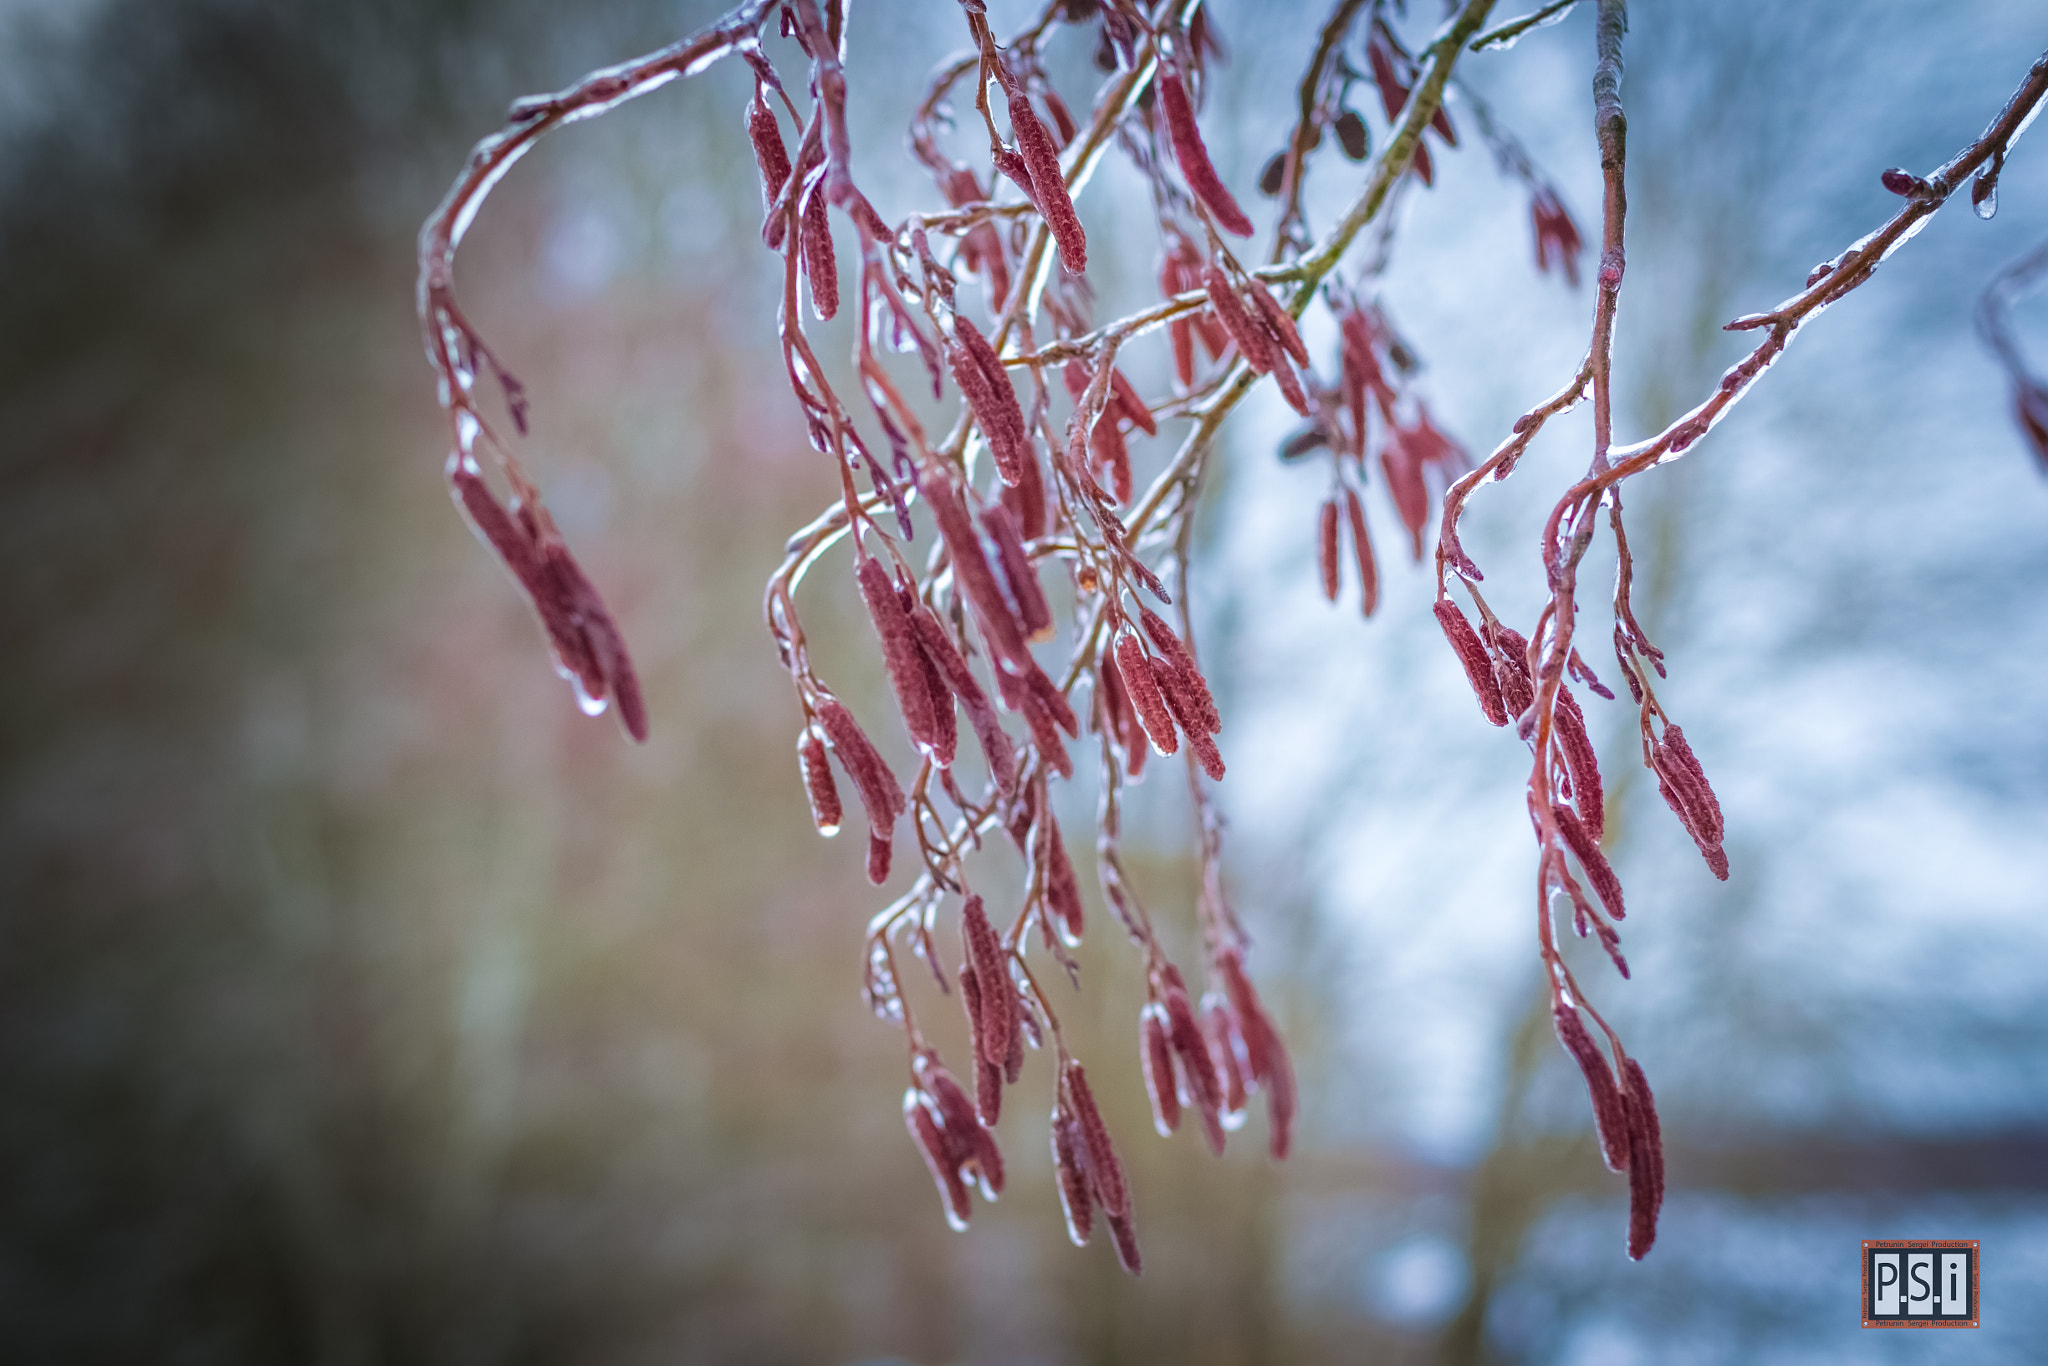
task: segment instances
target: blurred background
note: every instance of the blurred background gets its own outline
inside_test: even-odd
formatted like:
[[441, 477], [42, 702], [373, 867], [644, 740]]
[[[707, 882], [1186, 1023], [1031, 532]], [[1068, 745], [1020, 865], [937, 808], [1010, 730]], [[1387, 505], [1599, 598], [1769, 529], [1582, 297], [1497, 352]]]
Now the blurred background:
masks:
[[[1868, 286], [1810, 327], [1756, 394], [1685, 459], [1630, 486], [1645, 621], [1672, 661], [1665, 696], [1721, 791], [1734, 877], [1717, 884], [1631, 762], [1632, 708], [1587, 704], [1609, 776], [1634, 983], [1583, 968], [1659, 1090], [1673, 1183], [1657, 1250], [1626, 1262], [1624, 1185], [1598, 1166], [1580, 1082], [1549, 1038], [1535, 959], [1522, 747], [1479, 720], [1381, 502], [1383, 609], [1322, 602], [1311, 559], [1324, 473], [1275, 460], [1288, 414], [1263, 392], [1234, 420], [1201, 526], [1201, 642], [1226, 712], [1228, 872], [1305, 1083], [1298, 1155], [1272, 1166], [1257, 1118], [1224, 1160], [1151, 1134], [1138, 1073], [1131, 953], [1098, 927], [1069, 1019], [1134, 1175], [1147, 1275], [1066, 1244], [1045, 1154], [1046, 1064], [1035, 1058], [1003, 1121], [1012, 1192], [952, 1234], [900, 1121], [901, 1043], [859, 1000], [860, 935], [885, 896], [863, 883], [858, 846], [812, 834], [791, 750], [798, 713], [759, 620], [759, 590], [787, 535], [833, 496], [774, 367], [775, 281], [740, 119], [746, 75], [724, 66], [544, 142], [490, 201], [461, 260], [465, 303], [535, 399], [527, 461], [635, 646], [654, 720], [644, 749], [576, 712], [520, 599], [447, 503], [442, 432], [413, 314], [413, 233], [508, 101], [673, 39], [715, 12], [699, 0], [5, 0], [0, 41], [0, 1341], [18, 1362], [594, 1363], [2035, 1361], [2048, 1326], [2048, 485], [2009, 420], [2004, 380], [1969, 325], [1979, 289], [2048, 233], [2048, 145], [2019, 145], [1990, 223], [1952, 204]], [[1879, 170], [1928, 170], [1980, 132], [2048, 40], [2027, 0], [1911, 0], [1860, 9], [1694, 0], [1639, 7], [1629, 44], [1630, 266], [1617, 347], [1623, 437], [1646, 435], [1698, 400], [1745, 345], [1718, 324], [1775, 302], [1894, 207]], [[1383, 291], [1440, 425], [1478, 453], [1576, 367], [1592, 297], [1533, 271], [1526, 200], [1468, 137], [1402, 215]], [[1598, 238], [1589, 13], [1462, 66]], [[923, 74], [965, 37], [953, 3], [856, 6], [851, 39], [857, 171], [887, 216], [929, 203], [901, 147]], [[1228, 180], [1246, 190], [1271, 151], [1322, 7], [1215, 0], [1225, 44], [1204, 124]], [[1856, 1327], [1858, 1241], [1919, 1236], [1982, 1240], [1983, 1329], [1867, 1334]], [[1590, 427], [1574, 414], [1467, 521], [1495, 606], [1533, 617], [1539, 518], [1584, 458]], [[1104, 318], [1150, 291], [1157, 243], [1134, 176], [1111, 164], [1082, 198]], [[1180, 946], [1194, 934], [1185, 794], [1166, 767], [1131, 798], [1137, 878]], [[854, 599], [823, 573], [804, 592], [825, 675], [860, 711], [888, 707]], [[1094, 39], [1078, 29], [1053, 41], [1053, 74], [1079, 105]], [[1312, 221], [1326, 226], [1361, 172], [1325, 152]], [[2048, 364], [2048, 297], [2016, 311], [2020, 341]], [[1157, 338], [1128, 353], [1142, 389], [1168, 382]], [[1086, 781], [1064, 795], [1070, 828], [1093, 823]]]

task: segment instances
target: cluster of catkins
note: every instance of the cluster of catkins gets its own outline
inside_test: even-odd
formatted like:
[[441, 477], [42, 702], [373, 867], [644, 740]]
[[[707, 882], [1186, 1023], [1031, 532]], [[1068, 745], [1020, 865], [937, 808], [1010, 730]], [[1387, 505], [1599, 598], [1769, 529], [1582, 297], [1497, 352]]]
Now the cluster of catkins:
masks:
[[[971, 1189], [999, 1196], [1006, 1170], [992, 1129], [1033, 1048], [1054, 1053], [1051, 1151], [1069, 1232], [1085, 1243], [1101, 1216], [1125, 1268], [1140, 1269], [1130, 1185], [1082, 1069], [1028, 960], [1033, 935], [1070, 976], [1086, 924], [1082, 893], [1048, 796], [1051, 778], [1071, 778], [1084, 718], [1101, 739], [1104, 814], [1095, 847], [1104, 900], [1146, 964], [1137, 1047], [1157, 1129], [1170, 1135], [1190, 1113], [1217, 1153], [1255, 1095], [1266, 1096], [1272, 1156], [1290, 1151], [1298, 1098], [1285, 1044], [1245, 969], [1246, 937], [1220, 893], [1212, 822], [1205, 822], [1201, 931], [1206, 987], [1198, 999], [1166, 954], [1120, 868], [1114, 794], [1158, 755], [1180, 754], [1211, 781], [1224, 777], [1221, 714], [1188, 640], [1139, 596], [1172, 603], [1159, 572], [1138, 553], [1192, 513], [1191, 481], [1135, 499], [1133, 447], [1245, 376], [1266, 377], [1306, 423], [1281, 454], [1328, 453], [1332, 484], [1316, 523], [1323, 589], [1336, 599], [1347, 531], [1367, 616], [1378, 602], [1378, 576], [1362, 495], [1371, 463], [1418, 559], [1434, 496], [1471, 466], [1408, 384], [1415, 365], [1380, 306], [1334, 281], [1325, 293], [1341, 336], [1334, 383], [1319, 380], [1295, 321], [1308, 294], [1285, 301], [1229, 248], [1254, 226], [1210, 158], [1197, 117], [1207, 62], [1220, 53], [1203, 6], [1179, 0], [1056, 0], [1026, 32], [998, 45], [980, 0], [960, 0], [974, 51], [941, 71], [909, 138], [948, 210], [888, 224], [853, 182], [847, 138], [844, 9], [836, 0], [747, 0], [697, 40], [589, 79], [572, 93], [514, 106], [518, 138], [736, 54], [757, 77], [741, 119], [757, 159], [767, 211], [762, 240], [783, 259], [782, 356], [811, 441], [840, 471], [842, 503], [798, 540], [769, 590], [768, 620], [803, 711], [798, 760], [817, 829], [834, 835], [846, 821], [835, 762], [866, 817], [868, 879], [887, 883], [906, 816], [920, 857], [912, 888], [870, 925], [866, 986], [871, 1007], [906, 1030], [910, 1072], [904, 1118], [955, 1227], [968, 1223]], [[455, 307], [446, 258], [423, 275], [422, 308], [459, 441], [449, 475], [459, 504], [532, 600], [560, 666], [591, 711], [614, 700], [630, 734], [645, 737], [645, 708], [620, 634], [507, 451], [499, 454], [516, 487], [509, 512], [485, 486], [469, 449], [484, 423], [469, 391], [479, 364], [498, 369]], [[1130, 329], [1090, 331], [1087, 238], [1072, 188], [1114, 140], [1151, 180], [1163, 244], [1159, 284], [1176, 394], [1150, 402], [1115, 362]], [[861, 722], [810, 668], [793, 597], [802, 571], [842, 536], [917, 770], [909, 790]], [[1373, 3], [1340, 11], [1365, 25], [1364, 75], [1325, 45], [1291, 150], [1269, 164], [1261, 188], [1284, 196], [1279, 254], [1306, 246], [1299, 190], [1305, 155], [1329, 130], [1352, 161], [1368, 156], [1372, 136], [1346, 92], [1370, 78], [1391, 128], [1425, 77]], [[1551, 712], [1559, 767], [1545, 865], [1626, 974], [1610, 922], [1623, 918], [1620, 887], [1603, 857], [1600, 774], [1575, 700], [1561, 687]], [[1586, 1073], [1606, 1154], [1639, 1187], [1630, 1248], [1648, 1247], [1662, 1185], [1655, 1116], [1640, 1068], [1616, 1049], [1620, 1084], [1561, 995], [1559, 1037]], [[1526, 641], [1486, 613], [1483, 638], [1446, 598], [1436, 610], [1490, 721], [1532, 729], [1534, 684]], [[917, 1025], [894, 956], [906, 944], [950, 992], [932, 929], [939, 908], [957, 902], [962, 958], [954, 975], [971, 1036], [964, 1087]], [[1721, 816], [1689, 747], [1644, 699], [1645, 748], [1665, 794], [1721, 874]], [[859, 393], [887, 439], [888, 459], [876, 456], [810, 346], [798, 283], [821, 321], [853, 309]], [[1050, 85], [1037, 50], [1060, 23], [1092, 26], [1104, 82], [1085, 127]], [[1560, 199], [1481, 113], [1481, 135], [1533, 191], [1538, 265], [1576, 278], [1579, 237]], [[1014, 921], [999, 927], [966, 874], [966, 855], [1000, 827], [1024, 859], [1024, 898]], [[951, 436], [932, 439], [875, 348], [918, 355], [937, 399], [951, 383], [963, 406]], [[989, 140], [986, 169], [958, 161], [942, 144], [963, 81]], [[800, 115], [759, 41], [772, 22], [809, 64], [810, 115]], [[1033, 651], [1060, 636], [1060, 615], [1039, 574], [1048, 558], [1071, 571], [1070, 659], [1050, 673]], [[444, 257], [507, 154], [488, 140], [471, 160], [477, 188], [450, 198]], [[986, 775], [979, 791], [960, 777], [959, 715], [965, 715]], [[984, 330], [961, 306], [957, 272], [979, 279], [991, 319]], [[834, 210], [859, 241], [852, 289], [844, 296]], [[1073, 409], [1063, 437], [1052, 414], [1046, 367], [1056, 367]], [[936, 533], [921, 568], [909, 557], [915, 501]], [[1459, 139], [1440, 106], [1426, 126], [1446, 147]], [[1429, 149], [1413, 140], [1412, 179], [1431, 183]], [[802, 128], [792, 156], [777, 105]], [[497, 370], [523, 431], [517, 382]]]

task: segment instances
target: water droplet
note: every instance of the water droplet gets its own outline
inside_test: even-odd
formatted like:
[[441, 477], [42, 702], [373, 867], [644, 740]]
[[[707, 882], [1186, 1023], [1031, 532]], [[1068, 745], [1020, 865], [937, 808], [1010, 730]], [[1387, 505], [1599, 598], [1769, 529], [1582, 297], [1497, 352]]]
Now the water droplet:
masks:
[[1991, 220], [1997, 211], [1997, 182], [1980, 175], [1973, 184], [1972, 195], [1972, 206], [1976, 216], [1983, 220]]

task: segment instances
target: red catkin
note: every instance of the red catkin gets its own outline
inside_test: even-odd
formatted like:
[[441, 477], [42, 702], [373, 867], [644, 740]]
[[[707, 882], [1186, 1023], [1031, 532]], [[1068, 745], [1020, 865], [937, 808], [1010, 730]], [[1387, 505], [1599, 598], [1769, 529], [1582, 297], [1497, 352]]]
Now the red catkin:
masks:
[[993, 652], [1021, 669], [1032, 667], [1033, 662], [1021, 628], [1007, 604], [956, 487], [945, 472], [928, 470], [920, 476], [919, 484], [953, 560], [956, 581], [966, 597]]
[[1726, 833], [1722, 810], [1699, 761], [1676, 724], [1666, 726], [1661, 745], [1670, 757], [1670, 768], [1687, 779], [1685, 784], [1700, 813], [1702, 833], [1711, 844], [1721, 844]]
[[1007, 795], [1015, 791], [1017, 776], [1014, 748], [1000, 726], [995, 709], [941, 623], [929, 608], [920, 603], [910, 612], [910, 620], [925, 657], [966, 712], [998, 788]]
[[865, 867], [866, 875], [871, 885], [880, 886], [886, 883], [892, 860], [892, 832], [871, 828]]
[[1262, 1036], [1262, 1046], [1268, 1060], [1268, 1071], [1260, 1081], [1268, 1096], [1269, 1132], [1269, 1153], [1274, 1160], [1284, 1160], [1290, 1152], [1292, 1128], [1298, 1105], [1298, 1094], [1289, 1056], [1282, 1041], [1266, 1016], [1262, 1013], [1246, 1024]]
[[1368, 530], [1362, 501], [1356, 491], [1347, 486], [1344, 491], [1345, 508], [1357, 567], [1361, 583], [1362, 615], [1370, 617], [1376, 609], [1378, 598], [1377, 570]]
[[1176, 318], [1168, 324], [1170, 343], [1177, 381], [1183, 389], [1192, 385], [1194, 373], [1194, 324], [1186, 318]]
[[805, 202], [802, 218], [802, 245], [803, 263], [810, 286], [814, 310], [821, 320], [831, 320], [838, 310], [839, 296], [835, 252], [830, 230], [825, 193], [822, 182], [812, 189]]
[[915, 657], [924, 679], [926, 691], [932, 702], [934, 731], [928, 750], [934, 762], [942, 769], [950, 768], [957, 756], [958, 730], [953, 704], [953, 694], [937, 663], [926, 649], [914, 621], [922, 606], [911, 587], [905, 586], [899, 594], [916, 648]]
[[1146, 662], [1174, 721], [1187, 738], [1191, 751], [1210, 779], [1220, 781], [1225, 773], [1225, 766], [1219, 751], [1202, 721], [1197, 701], [1187, 692], [1183, 675], [1165, 660], [1154, 657]]
[[1659, 792], [1679, 817], [1717, 878], [1727, 880], [1728, 864], [1722, 842], [1725, 830], [1721, 809], [1699, 763], [1676, 724], [1667, 726], [1664, 735], [1652, 746], [1652, 762], [1659, 779]]
[[801, 767], [814, 823], [820, 834], [829, 837], [837, 834], [843, 819], [842, 804], [830, 768], [824, 743], [815, 730], [807, 727], [800, 734], [798, 747]]
[[1313, 411], [1290, 361], [1283, 353], [1276, 349], [1272, 352], [1273, 364], [1272, 373], [1283, 397], [1298, 414], [1304, 417], [1313, 417]]
[[1107, 477], [1110, 492], [1116, 504], [1120, 506], [1129, 502], [1133, 489], [1132, 475], [1127, 442], [1115, 421], [1105, 412], [1103, 420], [1098, 421], [1089, 438], [1090, 453], [1094, 458], [1095, 467]]
[[1258, 317], [1272, 341], [1286, 352], [1296, 365], [1305, 368], [1310, 365], [1310, 358], [1293, 318], [1261, 280], [1249, 276], [1245, 294], [1252, 302]]
[[1576, 1007], [1558, 999], [1553, 1006], [1553, 1023], [1560, 1042], [1581, 1070], [1587, 1086], [1604, 1161], [1611, 1170], [1622, 1171], [1628, 1162], [1628, 1123], [1620, 1092], [1605, 1057], [1587, 1029]]
[[1136, 1235], [1133, 1221], [1127, 1213], [1122, 1215], [1111, 1213], [1107, 1217], [1119, 1263], [1127, 1273], [1137, 1276], [1142, 1274], [1143, 1266], [1141, 1250]]
[[906, 1126], [924, 1159], [941, 1197], [949, 1224], [956, 1230], [963, 1230], [968, 1226], [971, 1210], [968, 1193], [959, 1173], [958, 1163], [953, 1158], [947, 1138], [915, 1089], [905, 1090], [904, 1109]]
[[1445, 636], [1460, 660], [1483, 713], [1491, 724], [1502, 727], [1507, 721], [1505, 707], [1491, 662], [1469, 622], [1454, 602], [1446, 598], [1437, 601], [1434, 610]]
[[1599, 848], [1598, 841], [1576, 812], [1566, 806], [1552, 805], [1553, 814], [1566, 843], [1587, 873], [1588, 878], [1610, 916], [1617, 920], [1626, 918], [1620, 881]]
[[1318, 556], [1323, 590], [1327, 600], [1334, 603], [1339, 595], [1341, 585], [1339, 569], [1339, 509], [1335, 498], [1324, 501], [1319, 514]]
[[1487, 627], [1489, 638], [1496, 653], [1495, 673], [1501, 689], [1505, 708], [1511, 720], [1518, 720], [1526, 714], [1534, 701], [1532, 680], [1526, 658], [1527, 642], [1519, 633], [1496, 622], [1490, 622]]
[[1168, 660], [1182, 677], [1183, 685], [1198, 706], [1201, 728], [1212, 734], [1221, 733], [1220, 715], [1209, 689], [1188, 647], [1161, 617], [1149, 608], [1140, 607], [1140, 624], [1156, 649]]
[[1253, 234], [1252, 224], [1216, 172], [1203, 140], [1184, 84], [1176, 71], [1161, 69], [1158, 78], [1158, 92], [1175, 154], [1188, 186], [1224, 230], [1242, 238]]
[[1051, 1144], [1060, 1198], [1070, 1239], [1077, 1247], [1086, 1245], [1092, 1233], [1094, 1204], [1091, 1186], [1080, 1152], [1076, 1123], [1065, 1109], [1055, 1108], [1051, 1125]]
[[1069, 272], [1077, 276], [1085, 272], [1087, 261], [1086, 235], [1066, 187], [1056, 145], [1033, 109], [1021, 84], [1008, 94], [1012, 129], [1034, 193], [1034, 200], [1058, 246], [1063, 264]]
[[889, 574], [877, 558], [863, 557], [856, 571], [857, 583], [883, 649], [884, 666], [912, 741], [928, 752], [937, 748], [938, 728], [936, 710], [943, 700], [933, 697], [923, 655], [908, 615]]
[[982, 1001], [978, 976], [971, 961], [963, 961], [958, 970], [962, 1003], [969, 1027], [970, 1045], [974, 1054], [976, 1078], [976, 1111], [985, 1124], [994, 1125], [1000, 1118], [1002, 1075], [1001, 1069], [989, 1063], [981, 1041], [981, 1017]]
[[1553, 713], [1554, 731], [1572, 781], [1574, 802], [1594, 842], [1604, 837], [1604, 792], [1596, 754], [1585, 726], [1582, 712], [1569, 689], [1559, 686]]
[[1270, 373], [1274, 367], [1272, 345], [1263, 328], [1254, 320], [1222, 271], [1212, 263], [1204, 269], [1202, 280], [1216, 317], [1237, 345], [1241, 354], [1254, 372], [1261, 374]]
[[1106, 1214], [1113, 1218], [1128, 1217], [1131, 1207], [1127, 1179], [1096, 1105], [1080, 1063], [1070, 1060], [1064, 1069], [1063, 1086], [1069, 1098], [1078, 1131], [1079, 1146], [1085, 1156], [1094, 1194]]
[[1178, 1129], [1181, 1112], [1174, 1071], [1173, 1056], [1164, 1009], [1154, 1002], [1146, 1005], [1141, 1013], [1141, 1061], [1144, 1079], [1151, 1105], [1156, 1129], [1162, 1137], [1169, 1136]]
[[1292, 1124], [1297, 1111], [1298, 1096], [1294, 1075], [1285, 1046], [1244, 970], [1240, 953], [1234, 948], [1218, 953], [1215, 962], [1237, 1021], [1245, 1055], [1248, 1085], [1257, 1085], [1268, 1094], [1269, 1150], [1275, 1160], [1285, 1159], [1291, 1148]]
[[791, 173], [791, 164], [773, 112], [766, 102], [761, 88], [757, 86], [754, 98], [749, 101], [746, 110], [747, 127], [761, 177], [765, 204], [771, 212]]
[[1044, 479], [1038, 460], [1033, 459], [1024, 461], [1020, 482], [1014, 486], [1003, 485], [1000, 496], [1002, 503], [1016, 519], [1020, 533], [1026, 540], [1035, 539], [1045, 534], [1047, 523]]
[[1121, 679], [1120, 671], [1112, 661], [1101, 661], [1097, 668], [1098, 694], [1101, 698], [1105, 722], [1116, 745], [1123, 752], [1127, 774], [1134, 780], [1141, 774], [1149, 752], [1149, 745]]
[[872, 830], [888, 831], [905, 809], [905, 799], [895, 777], [851, 714], [836, 698], [821, 694], [817, 702], [817, 715], [830, 746], [853, 781], [865, 807]]
[[1184, 989], [1177, 983], [1169, 985], [1165, 995], [1168, 1037], [1178, 1061], [1181, 1075], [1187, 1086], [1186, 1100], [1193, 1105], [1202, 1120], [1205, 1138], [1213, 1152], [1220, 1155], [1224, 1149], [1225, 1135], [1221, 1124], [1222, 1090], [1207, 1043]]
[[1126, 418], [1139, 430], [1149, 436], [1157, 434], [1157, 423], [1149, 408], [1131, 383], [1118, 368], [1112, 367], [1110, 378], [1112, 396]]
[[1124, 635], [1119, 638], [1115, 647], [1116, 666], [1127, 696], [1139, 721], [1155, 749], [1166, 756], [1178, 752], [1179, 742], [1165, 699], [1149, 666], [1150, 662], [1136, 636]]
[[1002, 943], [986, 914], [980, 896], [970, 894], [962, 910], [962, 934], [967, 958], [977, 977], [979, 1005], [977, 1038], [983, 1060], [1000, 1067], [1007, 1062], [1017, 1012], [1013, 987]]
[[1227, 1003], [1212, 995], [1203, 1002], [1201, 1019], [1223, 1088], [1223, 1108], [1228, 1122], [1235, 1123], [1246, 1107], [1247, 1093], [1243, 1062], [1240, 1056], [1240, 1031], [1235, 1017]]
[[1421, 464], [1402, 437], [1397, 427], [1381, 452], [1381, 467], [1387, 481], [1388, 493], [1405, 528], [1409, 532], [1413, 557], [1419, 561], [1423, 554], [1425, 528], [1428, 518], [1428, 490], [1423, 478]]
[[1028, 640], [1041, 641], [1052, 637], [1054, 624], [1050, 607], [1036, 570], [1027, 553], [1016, 523], [1005, 508], [999, 505], [984, 509], [982, 519], [997, 552], [996, 567], [1009, 590], [1018, 620]]
[[1623, 1099], [1628, 1111], [1630, 1188], [1631, 1201], [1628, 1256], [1639, 1261], [1654, 1243], [1665, 1187], [1664, 1159], [1659, 1120], [1646, 1078], [1638, 1062], [1630, 1057], [1624, 1066]]
[[956, 345], [948, 350], [948, 362], [965, 400], [984, 433], [1000, 479], [1007, 486], [1020, 484], [1024, 463], [1033, 457], [1023, 414], [1013, 387], [988, 341], [967, 317], [955, 316]]
[[574, 677], [583, 695], [601, 702], [608, 698], [617, 703], [619, 719], [635, 742], [647, 739], [647, 717], [636, 674], [621, 635], [597, 591], [557, 537], [542, 528], [545, 515], [517, 503], [510, 514], [499, 504], [472, 465], [453, 458], [447, 471], [454, 497], [479, 535], [494, 549], [530, 600], [561, 668]]
[[1047, 827], [1049, 840], [1046, 895], [1047, 907], [1058, 922], [1067, 944], [1079, 944], [1084, 933], [1084, 908], [1076, 875], [1056, 821], [1049, 821]]

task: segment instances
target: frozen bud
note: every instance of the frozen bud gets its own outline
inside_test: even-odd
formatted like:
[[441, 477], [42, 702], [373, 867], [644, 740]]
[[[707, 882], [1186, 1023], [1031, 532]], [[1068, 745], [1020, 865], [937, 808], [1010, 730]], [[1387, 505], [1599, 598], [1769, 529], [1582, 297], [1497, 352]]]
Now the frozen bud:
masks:
[[1287, 157], [1285, 153], [1278, 153], [1271, 157], [1262, 168], [1258, 183], [1260, 192], [1270, 197], [1279, 195], [1285, 183]]
[[1926, 180], [1901, 168], [1895, 167], [1884, 170], [1880, 178], [1884, 188], [1895, 195], [1910, 198], [1929, 193], [1930, 187]]
[[1177, 72], [1161, 68], [1157, 83], [1160, 103], [1177, 160], [1191, 192], [1205, 206], [1221, 228], [1242, 238], [1253, 234], [1253, 225], [1218, 176], [1201, 136], [1186, 88]]
[[1336, 119], [1334, 127], [1340, 147], [1347, 158], [1354, 161], [1363, 161], [1370, 154], [1370, 140], [1368, 128], [1362, 117], [1354, 111], [1346, 108]]
[[1469, 622], [1455, 603], [1446, 598], [1437, 601], [1434, 610], [1446, 638], [1457, 655], [1485, 716], [1493, 725], [1504, 726], [1508, 719], [1504, 702], [1490, 660]]

